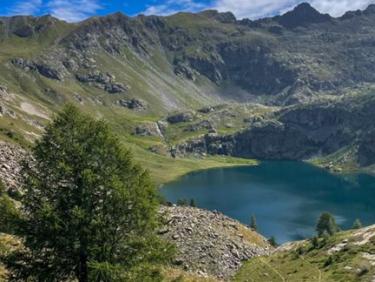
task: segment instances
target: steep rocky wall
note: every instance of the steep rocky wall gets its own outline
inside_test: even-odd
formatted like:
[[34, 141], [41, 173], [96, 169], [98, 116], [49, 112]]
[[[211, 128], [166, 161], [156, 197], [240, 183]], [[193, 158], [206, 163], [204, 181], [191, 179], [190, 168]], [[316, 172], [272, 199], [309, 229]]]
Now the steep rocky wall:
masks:
[[357, 99], [349, 99], [334, 103], [318, 103], [310, 105], [285, 108], [276, 113], [273, 117], [251, 123], [248, 129], [229, 135], [208, 134], [200, 138], [195, 138], [177, 146], [176, 151], [179, 155], [197, 154], [230, 155], [240, 157], [261, 159], [294, 160], [303, 160], [318, 156], [326, 156], [334, 153], [346, 147], [359, 147], [355, 161], [361, 166], [368, 166], [375, 163], [374, 144], [374, 125], [372, 121], [375, 119], [375, 98], [362, 97]]

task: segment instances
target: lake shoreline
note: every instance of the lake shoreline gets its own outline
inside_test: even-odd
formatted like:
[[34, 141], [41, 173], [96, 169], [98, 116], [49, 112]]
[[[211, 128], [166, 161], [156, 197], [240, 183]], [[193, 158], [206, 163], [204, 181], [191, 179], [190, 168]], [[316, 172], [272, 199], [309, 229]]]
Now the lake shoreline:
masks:
[[316, 221], [321, 212], [328, 211], [335, 215], [339, 223], [345, 228], [350, 227], [355, 219], [360, 218], [366, 225], [375, 222], [375, 216], [370, 208], [375, 207], [375, 180], [373, 176], [366, 174], [334, 174], [323, 168], [312, 165], [306, 162], [284, 161], [263, 161], [255, 166], [240, 166], [228, 168], [218, 168], [192, 172], [162, 186], [160, 192], [168, 202], [175, 203], [179, 200], [194, 200], [198, 207], [210, 210], [217, 210], [248, 225], [251, 214], [256, 215], [261, 227], [260, 232], [268, 237], [278, 235], [281, 242], [292, 241], [308, 238], [313, 234]]

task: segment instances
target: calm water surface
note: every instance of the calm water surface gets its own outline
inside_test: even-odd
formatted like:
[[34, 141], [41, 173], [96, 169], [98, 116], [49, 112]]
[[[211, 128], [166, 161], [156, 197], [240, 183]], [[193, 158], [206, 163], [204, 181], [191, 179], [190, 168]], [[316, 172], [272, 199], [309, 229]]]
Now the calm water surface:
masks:
[[344, 228], [350, 228], [354, 220], [359, 217], [364, 224], [375, 224], [375, 177], [363, 174], [340, 176], [330, 174], [326, 171], [301, 162], [272, 161], [262, 162], [259, 166], [216, 169], [192, 173], [174, 182], [165, 185], [162, 189], [162, 193], [168, 201], [175, 202], [179, 199], [194, 199], [198, 207], [213, 210], [217, 210], [248, 225], [252, 214], [257, 217], [259, 232], [268, 237], [275, 236], [279, 243], [313, 236], [316, 221], [321, 212], [328, 211], [335, 215], [338, 223]]

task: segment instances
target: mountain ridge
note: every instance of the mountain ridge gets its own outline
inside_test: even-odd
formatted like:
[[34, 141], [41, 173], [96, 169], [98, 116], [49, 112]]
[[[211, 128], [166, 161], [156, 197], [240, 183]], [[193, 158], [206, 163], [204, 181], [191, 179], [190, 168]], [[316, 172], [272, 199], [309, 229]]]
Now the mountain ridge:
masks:
[[[329, 103], [338, 115], [344, 112], [335, 108], [351, 108], [351, 103], [371, 98], [375, 85], [375, 49], [373, 25], [375, 21], [372, 5], [363, 11], [348, 12], [345, 16], [335, 18], [318, 12], [308, 4], [304, 3], [280, 16], [252, 21], [246, 19], [236, 20], [233, 14], [209, 10], [198, 13], [180, 13], [165, 17], [140, 15], [133, 18], [117, 13], [102, 17], [94, 17], [79, 23], [67, 23], [49, 16], [0, 18], [0, 84], [4, 90], [1, 102], [3, 121], [1, 125], [3, 138], [7, 139], [10, 131], [31, 143], [42, 131], [50, 115], [66, 102], [73, 102], [83, 109], [107, 120], [127, 144], [137, 145], [147, 156], [150, 150], [169, 159], [179, 147], [207, 134], [217, 134], [216, 141], [225, 140], [228, 135], [243, 136], [234, 143], [245, 146], [236, 156], [272, 159], [283, 150], [280, 146], [287, 141], [276, 144], [262, 142], [261, 154], [249, 154], [249, 135], [241, 133], [251, 131], [252, 124], [247, 121], [261, 118], [293, 129], [301, 138], [296, 150], [312, 152], [307, 154], [293, 152], [294, 159], [320, 158], [319, 146], [327, 146], [328, 150], [323, 150], [322, 159], [346, 149], [352, 152], [346, 163], [351, 167], [371, 166], [375, 161], [373, 157], [364, 160], [362, 156], [370, 151], [364, 127], [337, 115], [338, 120], [348, 120], [340, 130], [348, 133], [341, 143], [335, 143], [336, 132], [330, 128], [332, 135], [326, 135], [327, 125], [333, 123], [329, 115], [321, 115], [324, 120], [314, 125], [315, 135], [326, 136], [323, 143], [303, 130], [297, 129], [294, 121], [279, 121], [281, 111], [301, 111], [308, 116], [308, 111], [321, 112], [323, 103]], [[277, 139], [285, 133], [275, 127], [269, 131], [270, 127], [261, 121], [259, 125], [265, 127], [267, 134], [256, 138], [268, 140]], [[168, 122], [168, 115], [193, 111], [192, 119], [173, 124]], [[213, 108], [224, 104], [226, 109], [205, 113], [198, 112], [204, 108]], [[36, 115], [25, 106], [30, 105], [44, 114]], [[222, 154], [225, 150], [204, 150], [198, 154], [209, 152]], [[305, 147], [306, 139], [313, 144], [313, 149]], [[371, 118], [364, 117], [364, 125]], [[161, 134], [154, 134], [156, 126]], [[368, 130], [373, 131], [370, 122]]]

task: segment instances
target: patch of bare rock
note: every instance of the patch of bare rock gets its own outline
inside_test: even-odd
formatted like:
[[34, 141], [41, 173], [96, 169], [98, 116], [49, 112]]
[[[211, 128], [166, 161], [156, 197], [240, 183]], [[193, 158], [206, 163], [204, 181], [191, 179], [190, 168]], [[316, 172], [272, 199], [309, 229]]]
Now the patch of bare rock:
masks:
[[164, 214], [167, 223], [159, 232], [162, 237], [175, 244], [177, 248], [177, 255], [174, 263], [179, 267], [187, 271], [193, 272], [203, 276], [214, 276], [220, 279], [227, 280], [235, 274], [245, 260], [258, 256], [267, 255], [273, 250], [265, 238], [238, 222], [218, 212], [212, 212], [195, 208], [174, 206], [172, 207], [163, 207], [160, 211]]
[[0, 177], [6, 186], [8, 190], [17, 190], [19, 186], [20, 182], [20, 172], [21, 168], [20, 163], [25, 158], [27, 154], [25, 150], [20, 147], [16, 145], [10, 144], [11, 143], [0, 142]]

